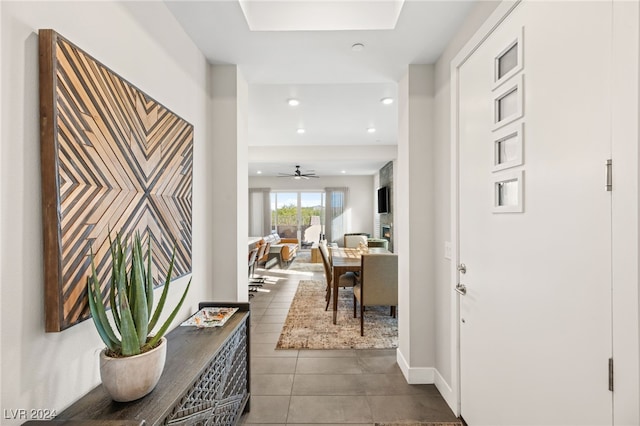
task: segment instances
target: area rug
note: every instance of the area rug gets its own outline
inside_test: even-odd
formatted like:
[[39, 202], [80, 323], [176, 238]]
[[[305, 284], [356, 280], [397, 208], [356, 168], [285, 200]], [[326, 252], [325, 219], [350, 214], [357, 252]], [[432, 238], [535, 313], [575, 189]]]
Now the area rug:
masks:
[[311, 255], [309, 250], [305, 250], [303, 251], [299, 251], [296, 257], [287, 269], [296, 271], [313, 272], [322, 272], [324, 271], [322, 263], [311, 263]]
[[298, 271], [311, 272], [324, 272], [323, 265], [319, 263], [315, 263], [297, 262], [294, 261], [288, 268], [288, 270]]
[[294, 262], [294, 263], [298, 262], [305, 263], [310, 263], [311, 261], [311, 254], [310, 250], [299, 250], [296, 255]]
[[278, 349], [374, 349], [397, 348], [397, 319], [389, 315], [390, 307], [368, 307], [365, 315], [364, 336], [360, 336], [360, 318], [353, 318], [353, 295], [351, 289], [340, 289], [339, 293], [337, 325], [332, 324], [332, 312], [331, 307], [325, 312], [325, 293], [326, 285], [324, 281], [316, 280], [301, 280], [291, 305], [284, 325], [276, 347]]

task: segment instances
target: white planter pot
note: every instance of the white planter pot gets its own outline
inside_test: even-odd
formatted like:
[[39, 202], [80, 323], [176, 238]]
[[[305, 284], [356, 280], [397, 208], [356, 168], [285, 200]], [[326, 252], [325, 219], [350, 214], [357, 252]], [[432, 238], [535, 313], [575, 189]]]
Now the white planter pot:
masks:
[[106, 348], [100, 354], [100, 374], [103, 385], [114, 401], [127, 402], [141, 398], [151, 392], [155, 387], [165, 366], [167, 342], [163, 336], [160, 344], [152, 350], [139, 355], [121, 358], [113, 358], [105, 355]]

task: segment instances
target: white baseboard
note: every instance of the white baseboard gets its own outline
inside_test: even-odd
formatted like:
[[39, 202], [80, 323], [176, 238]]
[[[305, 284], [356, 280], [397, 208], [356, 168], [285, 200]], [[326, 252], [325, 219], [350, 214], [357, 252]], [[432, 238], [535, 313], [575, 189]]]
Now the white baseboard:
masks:
[[459, 415], [457, 403], [457, 398], [453, 390], [450, 385], [446, 382], [437, 369], [435, 369], [435, 385], [445, 401], [453, 412], [454, 414]]
[[458, 415], [457, 398], [452, 388], [444, 379], [437, 369], [432, 367], [410, 367], [399, 348], [397, 351], [397, 362], [405, 378], [409, 384], [434, 384], [452, 411]]
[[434, 377], [435, 369], [431, 367], [410, 367], [402, 353], [398, 347], [397, 354], [397, 362], [400, 367], [403, 374], [405, 378], [409, 384], [434, 384]]

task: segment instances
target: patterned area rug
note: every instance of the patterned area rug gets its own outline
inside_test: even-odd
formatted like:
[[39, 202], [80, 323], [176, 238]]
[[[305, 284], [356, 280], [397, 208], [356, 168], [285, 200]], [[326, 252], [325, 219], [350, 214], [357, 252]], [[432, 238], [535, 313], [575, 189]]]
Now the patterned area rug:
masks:
[[318, 263], [310, 263], [300, 262], [294, 261], [287, 269], [296, 271], [315, 272], [324, 272], [323, 265]]
[[294, 261], [294, 263], [298, 262], [305, 263], [310, 263], [311, 261], [311, 251], [309, 250], [304, 250], [302, 249], [297, 252], [296, 257]]
[[287, 269], [296, 271], [315, 272], [322, 272], [324, 271], [322, 263], [311, 263], [311, 257], [310, 250], [300, 250], [297, 255], [295, 259]]
[[332, 312], [331, 307], [325, 312], [325, 282], [317, 280], [301, 280], [291, 305], [284, 325], [276, 347], [278, 349], [374, 349], [397, 348], [397, 318], [390, 317], [390, 307], [368, 307], [365, 313], [364, 336], [360, 336], [360, 318], [353, 318], [353, 295], [351, 289], [339, 289], [338, 317], [336, 326], [332, 322]]

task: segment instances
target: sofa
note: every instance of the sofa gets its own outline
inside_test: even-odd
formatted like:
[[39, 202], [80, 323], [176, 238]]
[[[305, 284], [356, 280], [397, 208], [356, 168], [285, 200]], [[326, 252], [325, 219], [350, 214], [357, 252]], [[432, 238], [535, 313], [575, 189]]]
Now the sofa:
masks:
[[291, 263], [295, 258], [300, 246], [297, 238], [282, 238], [276, 233], [272, 233], [262, 238], [258, 244], [261, 245], [269, 243], [269, 250], [265, 252], [262, 258], [257, 260], [259, 264], [264, 263], [266, 269], [273, 266], [277, 263], [281, 267], [285, 267]]

